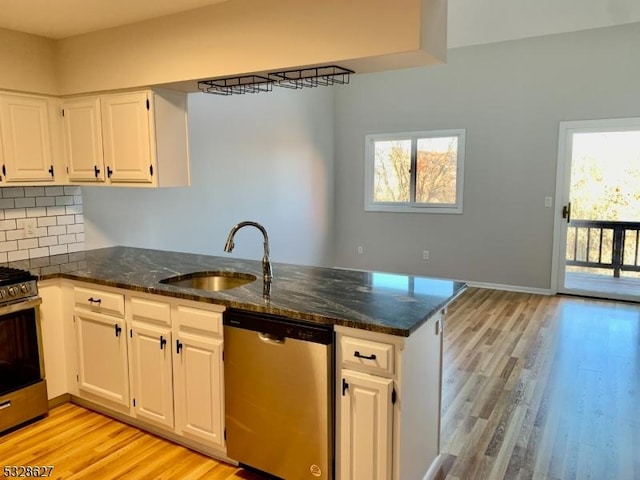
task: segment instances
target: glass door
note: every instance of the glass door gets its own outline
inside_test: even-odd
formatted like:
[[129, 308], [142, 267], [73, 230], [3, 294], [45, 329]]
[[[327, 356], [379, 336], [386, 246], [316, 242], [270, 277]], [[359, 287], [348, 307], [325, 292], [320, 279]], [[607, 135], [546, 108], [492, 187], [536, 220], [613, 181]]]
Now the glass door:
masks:
[[560, 138], [558, 180], [558, 198], [562, 201], [556, 230], [558, 237], [558, 291], [564, 293], [624, 300], [640, 301], [640, 118], [586, 121], [580, 122], [562, 122], [560, 126]]

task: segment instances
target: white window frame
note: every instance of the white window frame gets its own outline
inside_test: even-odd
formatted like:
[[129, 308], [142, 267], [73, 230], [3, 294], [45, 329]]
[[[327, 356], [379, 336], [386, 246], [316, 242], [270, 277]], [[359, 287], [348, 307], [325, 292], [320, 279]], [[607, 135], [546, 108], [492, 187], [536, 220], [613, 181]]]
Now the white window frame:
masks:
[[[382, 212], [463, 214], [464, 165], [465, 155], [465, 129], [451, 129], [449, 130], [439, 130], [404, 132], [379, 134], [369, 134], [365, 136], [365, 211]], [[374, 141], [412, 140], [412, 165], [415, 165], [415, 145], [418, 139], [426, 138], [449, 137], [458, 137], [458, 143], [456, 173], [456, 204], [428, 204], [413, 202], [377, 202], [373, 201], [374, 189], [374, 172], [375, 166]], [[415, 191], [415, 176], [411, 175], [412, 191]]]

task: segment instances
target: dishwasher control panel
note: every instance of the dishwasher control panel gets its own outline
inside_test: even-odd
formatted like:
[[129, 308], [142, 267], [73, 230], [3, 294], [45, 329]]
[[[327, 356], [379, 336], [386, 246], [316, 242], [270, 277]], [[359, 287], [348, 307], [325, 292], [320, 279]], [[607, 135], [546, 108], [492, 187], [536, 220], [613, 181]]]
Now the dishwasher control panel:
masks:
[[233, 310], [228, 310], [223, 315], [223, 323], [225, 326], [245, 329], [267, 334], [273, 337], [278, 337], [289, 338], [307, 342], [323, 344], [328, 345], [333, 343], [333, 330], [332, 326], [291, 320], [286, 318], [271, 315], [249, 312]]

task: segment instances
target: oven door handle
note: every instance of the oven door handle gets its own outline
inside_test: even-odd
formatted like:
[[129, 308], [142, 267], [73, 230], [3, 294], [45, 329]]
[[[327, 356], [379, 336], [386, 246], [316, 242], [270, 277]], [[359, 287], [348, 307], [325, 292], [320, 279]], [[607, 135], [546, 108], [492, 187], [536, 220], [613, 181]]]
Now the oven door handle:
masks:
[[42, 303], [41, 297], [35, 297], [29, 299], [18, 301], [18, 302], [0, 307], [0, 317], [14, 313], [31, 309], [36, 308]]

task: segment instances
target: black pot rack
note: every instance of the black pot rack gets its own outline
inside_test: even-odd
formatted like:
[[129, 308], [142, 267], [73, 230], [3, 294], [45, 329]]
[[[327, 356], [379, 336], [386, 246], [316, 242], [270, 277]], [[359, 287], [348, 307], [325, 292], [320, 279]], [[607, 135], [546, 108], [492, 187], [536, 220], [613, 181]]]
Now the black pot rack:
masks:
[[323, 86], [340, 85], [348, 84], [351, 76], [354, 71], [334, 65], [287, 70], [269, 73], [265, 76], [253, 75], [230, 77], [199, 81], [198, 86], [199, 90], [205, 93], [225, 95], [265, 92], [271, 92], [274, 85], [280, 87], [294, 89]]

